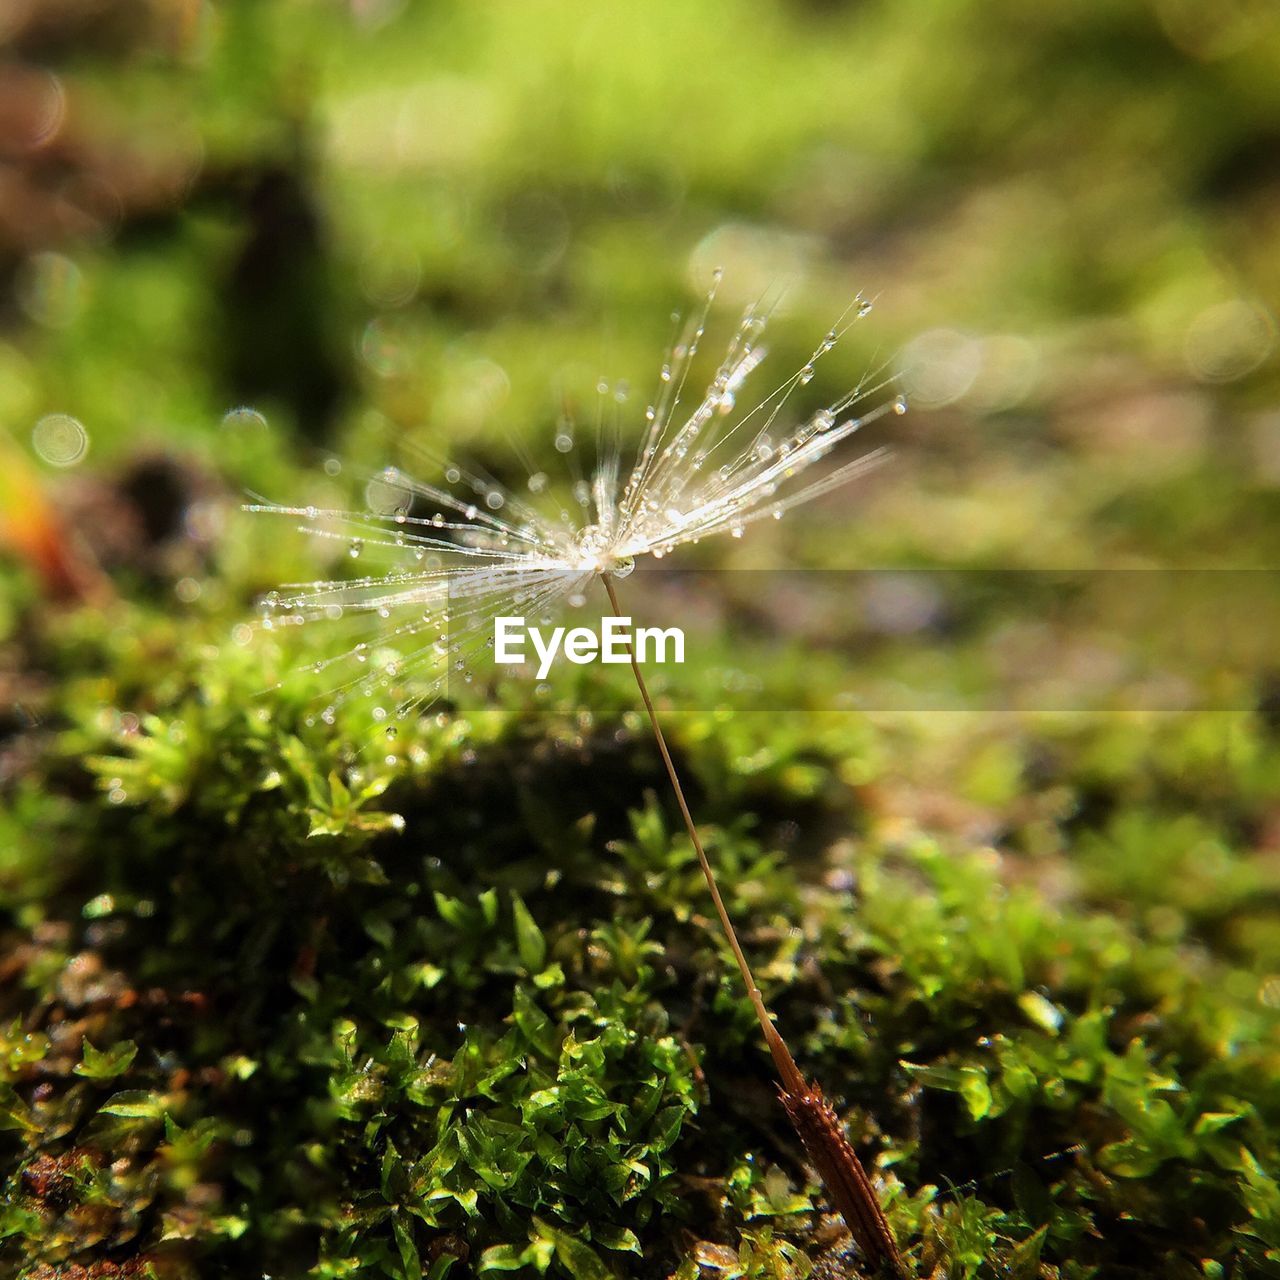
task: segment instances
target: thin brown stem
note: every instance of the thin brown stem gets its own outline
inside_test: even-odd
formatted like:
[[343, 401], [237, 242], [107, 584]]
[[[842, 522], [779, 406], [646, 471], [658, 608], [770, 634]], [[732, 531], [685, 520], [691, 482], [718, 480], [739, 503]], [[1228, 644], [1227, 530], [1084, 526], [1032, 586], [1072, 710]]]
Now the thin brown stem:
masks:
[[[755, 980], [720, 892], [717, 881], [701, 841], [663, 733], [655, 707], [633, 648], [628, 644], [630, 664], [687, 831], [694, 848], [724, 933], [729, 943], [782, 1082], [789, 1091], [803, 1086], [803, 1079], [784, 1041], [774, 1025]], [[603, 573], [602, 579], [616, 616], [621, 616], [621, 609], [611, 577]]]
[[[833, 1109], [823, 1096], [820, 1087], [805, 1080], [770, 1015], [744, 953], [696, 827], [653, 702], [633, 647], [628, 644], [628, 658], [662, 759], [724, 933], [732, 952], [779, 1075], [783, 1106], [818, 1171], [832, 1201], [868, 1258], [874, 1262], [887, 1262], [897, 1275], [905, 1276], [907, 1271], [870, 1180], [845, 1136]], [[611, 575], [600, 575], [615, 615], [623, 616]]]

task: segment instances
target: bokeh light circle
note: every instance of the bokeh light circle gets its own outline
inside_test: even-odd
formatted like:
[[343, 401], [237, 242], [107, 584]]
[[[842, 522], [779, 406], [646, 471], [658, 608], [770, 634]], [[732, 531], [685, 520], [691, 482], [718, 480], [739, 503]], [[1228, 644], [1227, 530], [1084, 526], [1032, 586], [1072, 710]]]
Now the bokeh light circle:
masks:
[[87, 454], [89, 443], [89, 434], [81, 422], [72, 416], [60, 412], [43, 416], [36, 424], [32, 432], [32, 443], [36, 452], [43, 461], [53, 466], [64, 468], [76, 465]]
[[1226, 383], [1242, 378], [1262, 364], [1272, 352], [1276, 343], [1276, 324], [1269, 312], [1258, 303], [1249, 299], [1237, 298], [1211, 306], [1198, 314], [1188, 328], [1184, 343], [1184, 356], [1189, 370], [1198, 381], [1210, 383]]

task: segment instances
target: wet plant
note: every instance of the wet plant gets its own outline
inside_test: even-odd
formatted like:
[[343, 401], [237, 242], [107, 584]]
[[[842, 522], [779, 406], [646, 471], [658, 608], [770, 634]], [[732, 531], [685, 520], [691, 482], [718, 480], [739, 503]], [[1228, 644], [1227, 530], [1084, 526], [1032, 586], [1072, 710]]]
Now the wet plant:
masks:
[[[451, 670], [464, 674], [493, 644], [493, 619], [504, 614], [548, 611], [564, 600], [579, 603], [591, 581], [600, 579], [616, 616], [623, 615], [615, 582], [630, 575], [638, 557], [662, 558], [678, 548], [724, 532], [737, 539], [753, 521], [771, 519], [848, 482], [879, 460], [879, 451], [859, 456], [799, 485], [795, 481], [870, 421], [888, 412], [905, 412], [904, 397], [878, 398], [889, 384], [873, 376], [796, 427], [787, 417], [790, 398], [813, 379], [816, 364], [872, 306], [859, 295], [801, 368], [742, 412], [737, 401], [765, 357], [766, 311], [748, 308], [717, 371], [690, 411], [682, 405], [720, 276], [719, 271], [704, 304], [662, 364], [655, 396], [644, 410], [641, 442], [629, 469], [623, 471], [618, 415], [598, 421], [595, 465], [588, 479], [579, 468], [570, 503], [545, 510], [537, 501], [548, 489], [546, 473], [530, 471], [527, 494], [518, 495], [488, 477], [448, 465], [442, 487], [390, 467], [368, 484], [369, 509], [358, 513], [253, 503], [249, 511], [303, 518], [302, 530], [323, 538], [349, 538], [350, 556], [359, 559], [371, 545], [400, 554], [382, 575], [314, 583], [267, 598], [263, 627], [372, 614], [383, 623], [375, 639], [381, 671], [356, 674], [334, 692], [340, 701], [353, 689], [391, 691], [410, 672], [435, 667], [437, 674], [397, 697], [396, 718], [403, 719], [440, 695]], [[821, 1089], [803, 1076], [767, 1009], [722, 897], [635, 652], [629, 661], [665, 770], [711, 898], [777, 1072], [782, 1105], [836, 1207], [867, 1259], [905, 1276], [907, 1270], [872, 1184]], [[369, 663], [371, 645], [364, 640], [346, 654], [313, 664], [317, 674], [336, 662]], [[566, 417], [554, 441], [558, 452], [574, 453], [574, 424]]]

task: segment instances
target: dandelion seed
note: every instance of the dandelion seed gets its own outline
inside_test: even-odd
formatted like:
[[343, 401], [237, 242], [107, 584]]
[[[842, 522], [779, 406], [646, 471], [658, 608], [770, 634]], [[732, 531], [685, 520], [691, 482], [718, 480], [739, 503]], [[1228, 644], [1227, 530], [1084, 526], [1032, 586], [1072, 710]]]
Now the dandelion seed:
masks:
[[[714, 287], [663, 362], [653, 398], [643, 411], [640, 442], [625, 470], [615, 430], [618, 413], [601, 425], [594, 469], [583, 478], [574, 423], [566, 415], [558, 424], [552, 445], [572, 469], [572, 507], [552, 495], [546, 473], [530, 470], [525, 495], [451, 463], [443, 470], [445, 485], [411, 478], [393, 467], [380, 473], [367, 510], [325, 510], [257, 502], [245, 509], [290, 517], [314, 537], [347, 541], [352, 558], [374, 549], [390, 556], [392, 566], [381, 574], [303, 584], [264, 599], [264, 629], [279, 615], [385, 619], [378, 639], [399, 652], [388, 675], [419, 671], [419, 688], [406, 693], [395, 710], [400, 718], [438, 698], [451, 669], [471, 683], [473, 660], [492, 647], [493, 618], [506, 614], [551, 614], [559, 605], [580, 603], [595, 580], [602, 581], [616, 613], [621, 612], [614, 586], [646, 555], [657, 559], [718, 533], [741, 539], [752, 522], [774, 519], [845, 484], [877, 464], [884, 451], [874, 450], [801, 483], [797, 478], [869, 423], [887, 413], [905, 413], [906, 400], [891, 397], [856, 415], [849, 411], [889, 386], [878, 372], [797, 426], [787, 426], [791, 398], [814, 379], [818, 363], [872, 304], [859, 296], [801, 367], [743, 412], [738, 409], [748, 382], [764, 362], [767, 315], [752, 308], [744, 315], [713, 378], [695, 404], [685, 405], [686, 388], [714, 295]], [[805, 1081], [771, 1020], [719, 893], [635, 655], [632, 669], [691, 841], [780, 1078], [783, 1104], [835, 1204], [868, 1257], [903, 1272], [902, 1261], [868, 1178], [818, 1087]], [[343, 698], [365, 678], [359, 674], [331, 692], [320, 719], [331, 725]], [[368, 645], [316, 664], [318, 671], [348, 659], [367, 665]], [[626, 391], [599, 384], [599, 395], [620, 409], [627, 401]]]
[[[416, 690], [404, 693], [405, 708], [426, 706], [443, 693], [447, 672], [439, 671], [433, 641], [445, 625], [462, 658], [473, 656], [497, 614], [553, 610], [585, 592], [593, 579], [649, 555], [659, 560], [681, 547], [721, 533], [740, 539], [752, 522], [773, 519], [854, 479], [879, 461], [882, 451], [872, 451], [809, 480], [812, 466], [880, 415], [905, 409], [901, 400], [887, 399], [859, 415], [849, 411], [888, 384], [875, 375], [797, 426], [786, 427], [791, 399], [813, 378], [817, 364], [869, 307], [859, 297], [801, 367], [742, 411], [743, 394], [765, 363], [767, 314], [752, 308], [743, 316], [714, 375], [697, 402], [686, 403], [691, 371], [703, 333], [714, 289], [663, 361], [654, 396], [641, 416], [641, 436], [629, 466], [618, 444], [627, 390], [602, 383], [615, 422], [602, 429], [593, 468], [586, 476], [577, 455], [584, 445], [568, 415], [561, 419], [552, 443], [576, 475], [569, 487], [573, 503], [557, 500], [547, 473], [532, 469], [521, 492], [453, 463], [443, 468], [444, 484], [419, 480], [392, 466], [377, 473], [366, 487], [364, 509], [341, 510], [254, 503], [247, 509], [287, 516], [316, 538], [344, 540], [352, 560], [387, 560], [389, 568], [359, 577], [307, 583], [274, 594], [264, 602], [262, 628], [290, 613], [298, 620], [343, 617], [354, 628], [366, 614], [387, 642], [405, 648], [399, 671], [416, 677]], [[325, 669], [362, 660], [363, 646], [325, 661]]]

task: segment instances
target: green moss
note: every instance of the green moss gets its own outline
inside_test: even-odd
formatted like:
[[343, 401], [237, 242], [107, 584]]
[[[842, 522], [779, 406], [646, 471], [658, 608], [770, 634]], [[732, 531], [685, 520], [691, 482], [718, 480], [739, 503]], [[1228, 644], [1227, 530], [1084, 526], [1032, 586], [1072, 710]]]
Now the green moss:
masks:
[[[511, 443], [545, 461], [561, 393], [591, 406], [600, 372], [650, 386], [677, 304], [715, 256], [728, 268], [719, 316], [797, 276], [770, 364], [795, 369], [858, 287], [885, 300], [793, 399], [798, 416], [828, 402], [913, 336], [942, 326], [994, 338], [972, 396], [894, 423], [900, 466], [739, 543], [691, 549], [686, 564], [712, 568], [903, 566], [964, 570], [946, 617], [906, 639], [766, 598], [755, 573], [709, 575], [652, 606], [748, 620], [740, 643], [711, 638], [658, 687], [673, 746], [767, 1000], [881, 1180], [892, 1223], [919, 1274], [1063, 1279], [1280, 1275], [1280, 869], [1280, 757], [1263, 578], [1235, 619], [1183, 600], [1152, 661], [1099, 602], [1002, 574], [1008, 566], [1271, 565], [1276, 557], [1275, 361], [1230, 384], [1200, 381], [1187, 364], [1190, 326], [1213, 303], [1276, 295], [1280, 280], [1266, 164], [1278, 125], [1273, 31], [1251, 13], [1124, 0], [1059, 10], [996, 2], [658, 4], [626, 27], [577, 5], [293, 5], [223, 0], [180, 31], [125, 12], [86, 27], [82, 47], [8, 45], [6, 55], [58, 73], [69, 104], [57, 193], [117, 192], [121, 227], [50, 243], [67, 295], [44, 300], [4, 241], [0, 404], [20, 443], [3, 455], [6, 509], [45, 497], [102, 559], [111, 590], [91, 607], [52, 603], [34, 565], [0, 564], [0, 1275], [36, 1280], [273, 1276], [843, 1277], [857, 1272], [775, 1100], [769, 1064], [627, 681], [558, 671], [549, 688], [477, 686], [395, 729], [356, 698], [326, 714], [326, 679], [305, 665], [344, 644], [336, 628], [243, 636], [258, 593], [351, 567], [237, 507], [246, 490], [297, 503], [360, 500], [362, 467], [454, 449], [511, 479]], [[1080, 707], [1143, 707], [1147, 677], [1186, 679], [1205, 712], [987, 713], [1020, 662], [1060, 690], [1085, 670]], [[24, 441], [46, 411], [81, 417], [92, 447], [75, 473], [40, 470]], [[149, 535], [136, 460], [157, 451], [183, 477], [177, 524]], [[1259, 635], [1251, 660], [1215, 670], [1222, 639]], [[1185, 624], [1204, 669], [1167, 671]], [[336, 387], [329, 421], [307, 409], [314, 386]], [[898, 711], [937, 690], [947, 712]]]
[[[653, 750], [603, 684], [529, 700], [517, 687], [502, 705], [404, 723], [391, 756], [351, 750], [378, 733], [368, 707], [345, 707], [333, 728], [315, 721], [305, 685], [254, 698], [268, 655], [229, 648], [183, 660], [172, 655], [168, 702], [123, 731], [67, 684], [67, 727], [43, 747], [50, 788], [30, 861], [59, 846], [56, 887], [6, 871], [14, 976], [3, 1055], [10, 1198], [4, 1220], [9, 1260], [37, 1268], [96, 1256], [147, 1257], [165, 1274], [253, 1265], [292, 1274], [413, 1276], [532, 1268], [576, 1275], [666, 1274], [696, 1239], [738, 1248], [741, 1275], [801, 1274], [824, 1253], [812, 1187], [770, 1094], [769, 1069], [684, 837], [674, 836]], [[1053, 855], [969, 848], [878, 815], [856, 799], [937, 747], [845, 715], [812, 735], [797, 773], [794, 724], [726, 727], [717, 710], [672, 717], [673, 739], [698, 790], [712, 850], [766, 990], [802, 1060], [848, 1109], [854, 1135], [883, 1172], [895, 1227], [919, 1264], [946, 1256], [955, 1275], [1055, 1266], [1064, 1277], [1106, 1273], [1135, 1262], [1184, 1273], [1196, 1257], [1254, 1270], [1275, 1245], [1276, 1017], [1258, 998], [1249, 945], [1200, 934], [1268, 883], [1222, 833], [1164, 815], [1157, 777], [1178, 744], [1136, 727], [1112, 803], [1143, 797], [1125, 818], [1065, 816], [1056, 829], [1081, 850], [1075, 887], [1049, 896], [1036, 882]], [[1005, 727], [998, 740], [1010, 761], [1052, 745], [1058, 765], [1040, 789], [1098, 793], [1098, 761], [1115, 729]], [[810, 851], [776, 815], [846, 835]], [[1191, 892], [1179, 867], [1205, 867], [1211, 840], [1217, 894]], [[1240, 721], [1241, 762], [1271, 749], [1256, 725]], [[1165, 875], [1151, 872], [1154, 851], [1183, 850]], [[1002, 804], [1026, 814], [1028, 794], [1003, 789]]]

